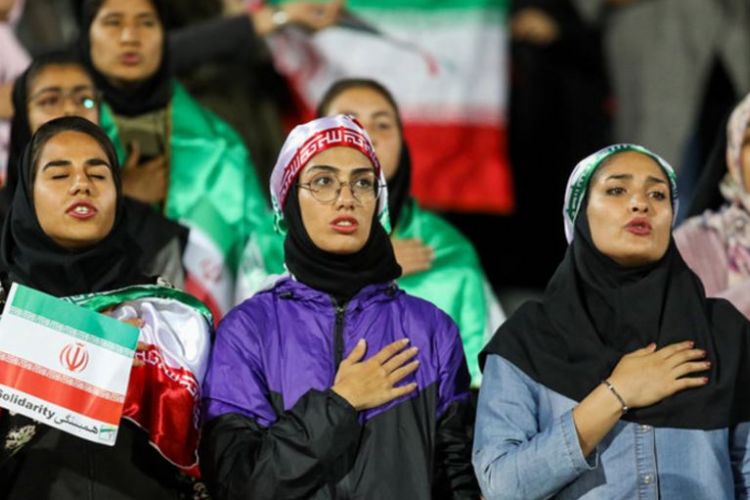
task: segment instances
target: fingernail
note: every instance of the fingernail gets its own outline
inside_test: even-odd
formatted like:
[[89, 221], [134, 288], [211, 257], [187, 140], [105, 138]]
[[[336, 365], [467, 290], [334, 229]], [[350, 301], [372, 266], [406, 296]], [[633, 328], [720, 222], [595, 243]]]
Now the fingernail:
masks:
[[358, 340], [357, 345], [362, 345], [364, 342], [364, 338], [363, 340], [362, 338]]
[[695, 344], [694, 341], [689, 341], [688, 343], [690, 347], [694, 347]]
[[418, 347], [415, 346], [410, 349], [411, 352], [415, 353], [419, 351]]
[[707, 361], [704, 363], [706, 367], [710, 367], [711, 366], [711, 362], [709, 361]]
[[410, 341], [411, 340], [407, 338], [403, 338], [401, 342], [405, 345], [409, 343]]

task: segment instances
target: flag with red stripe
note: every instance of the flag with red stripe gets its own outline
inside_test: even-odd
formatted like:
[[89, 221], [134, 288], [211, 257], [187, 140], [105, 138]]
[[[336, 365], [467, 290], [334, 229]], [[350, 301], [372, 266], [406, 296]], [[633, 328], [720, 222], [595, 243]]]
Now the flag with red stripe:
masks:
[[15, 284], [11, 288], [0, 323], [0, 406], [87, 440], [107, 445], [114, 445], [124, 405], [132, 363], [139, 334], [137, 328], [27, 287]]
[[281, 31], [270, 40], [276, 66], [289, 80], [308, 110], [315, 110], [322, 95], [331, 84], [341, 78], [372, 78], [386, 85], [399, 103], [413, 162], [413, 193], [423, 206], [435, 209], [506, 214], [515, 209], [507, 142], [507, 105], [508, 59], [506, 23], [509, 2], [505, 0], [348, 0], [347, 11], [339, 26], [321, 31], [313, 36], [290, 29]]
[[137, 318], [143, 321], [140, 333], [140, 346], [135, 354], [136, 364], [132, 369], [124, 402], [123, 417], [135, 423], [147, 433], [149, 440], [167, 461], [197, 476], [197, 450], [200, 433], [200, 412], [201, 386], [207, 368], [211, 335], [211, 315], [206, 306], [191, 296], [174, 289], [150, 285], [143, 285], [110, 292], [69, 298], [73, 302], [87, 308], [102, 311], [122, 321]]

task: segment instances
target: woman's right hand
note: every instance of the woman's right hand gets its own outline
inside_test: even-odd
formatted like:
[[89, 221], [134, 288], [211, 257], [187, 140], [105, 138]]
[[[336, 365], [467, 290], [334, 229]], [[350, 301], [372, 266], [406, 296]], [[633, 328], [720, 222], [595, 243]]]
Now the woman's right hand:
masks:
[[615, 368], [608, 380], [629, 407], [634, 408], [650, 406], [680, 391], [705, 385], [708, 381], [708, 377], [692, 377], [688, 375], [706, 371], [710, 368], [710, 361], [705, 360], [706, 352], [701, 349], [695, 349], [692, 340], [669, 345], [658, 350], [654, 344], [623, 356]]
[[317, 32], [332, 26], [337, 23], [344, 6], [345, 0], [332, 0], [327, 2], [313, 1], [293, 1], [284, 3], [277, 6], [267, 5], [257, 10], [252, 10], [249, 14], [257, 36], [267, 36], [282, 27], [274, 22], [273, 17], [277, 11], [284, 12], [285, 18], [283, 25], [291, 24], [302, 27], [311, 32]]
[[392, 236], [391, 239], [396, 259], [402, 270], [402, 276], [405, 276], [426, 271], [430, 269], [435, 258], [433, 249], [418, 239], [400, 239]]
[[549, 14], [544, 9], [533, 7], [528, 7], [520, 10], [512, 16], [510, 26], [513, 39], [518, 40], [525, 41], [539, 45], [548, 45], [556, 41], [560, 38], [560, 28], [558, 22]]
[[376, 355], [365, 361], [361, 361], [366, 351], [367, 347], [365, 339], [360, 339], [350, 354], [341, 362], [332, 387], [333, 391], [346, 400], [358, 411], [374, 408], [409, 393], [413, 392], [417, 386], [416, 382], [397, 387], [396, 384], [410, 374], [417, 370], [420, 361], [410, 361], [418, 352], [416, 346], [406, 350], [409, 340], [404, 339], [393, 342], [382, 349]]
[[129, 155], [122, 170], [122, 187], [124, 195], [142, 202], [150, 204], [163, 202], [166, 197], [168, 181], [168, 176], [166, 158], [162, 155], [153, 158], [140, 164], [140, 151], [138, 145], [134, 141], [131, 145]]

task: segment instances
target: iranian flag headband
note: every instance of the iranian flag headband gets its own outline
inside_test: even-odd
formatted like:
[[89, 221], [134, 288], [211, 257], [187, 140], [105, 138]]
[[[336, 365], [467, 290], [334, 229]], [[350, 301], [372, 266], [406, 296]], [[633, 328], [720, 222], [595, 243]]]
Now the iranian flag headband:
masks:
[[319, 118], [295, 127], [284, 142], [270, 178], [270, 188], [277, 229], [284, 233], [283, 220], [283, 211], [290, 189], [309, 160], [319, 153], [331, 148], [341, 146], [356, 149], [369, 158], [379, 179], [380, 187], [378, 202], [378, 218], [388, 233], [390, 230], [386, 182], [372, 143], [365, 130], [354, 117], [343, 115]]
[[679, 205], [677, 195], [676, 175], [672, 167], [661, 157], [641, 146], [632, 144], [616, 144], [602, 149], [588, 156], [577, 164], [570, 176], [566, 188], [563, 213], [565, 233], [568, 243], [572, 242], [574, 235], [574, 225], [593, 175], [605, 160], [616, 154], [629, 151], [641, 153], [655, 160], [662, 169], [669, 180], [672, 206], [673, 210], [673, 224], [676, 219]]

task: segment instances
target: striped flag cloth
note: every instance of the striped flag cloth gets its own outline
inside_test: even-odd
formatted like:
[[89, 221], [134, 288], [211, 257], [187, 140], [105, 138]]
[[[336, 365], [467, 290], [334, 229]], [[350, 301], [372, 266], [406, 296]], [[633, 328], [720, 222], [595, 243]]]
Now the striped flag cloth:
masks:
[[323, 93], [336, 80], [347, 77], [372, 78], [386, 85], [393, 93], [401, 108], [406, 138], [411, 148], [413, 164], [413, 192], [422, 205], [435, 209], [505, 214], [513, 211], [515, 203], [507, 148], [508, 45], [506, 23], [509, 2], [505, 0], [349, 0], [340, 26], [325, 30], [311, 37], [299, 31], [285, 30], [270, 38], [276, 68], [288, 78], [305, 107], [314, 111]]
[[125, 399], [122, 418], [132, 421], [146, 433], [149, 441], [167, 461], [195, 476], [199, 475], [197, 450], [200, 433], [200, 413], [201, 387], [208, 363], [211, 341], [211, 315], [206, 306], [193, 297], [178, 290], [154, 285], [138, 285], [108, 292], [71, 297], [66, 299], [82, 307], [103, 312], [121, 321], [138, 318], [144, 322], [140, 332], [141, 345], [134, 356], [140, 363], [132, 369]]

